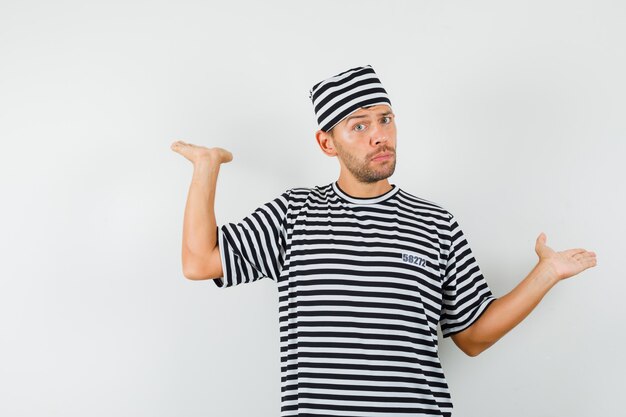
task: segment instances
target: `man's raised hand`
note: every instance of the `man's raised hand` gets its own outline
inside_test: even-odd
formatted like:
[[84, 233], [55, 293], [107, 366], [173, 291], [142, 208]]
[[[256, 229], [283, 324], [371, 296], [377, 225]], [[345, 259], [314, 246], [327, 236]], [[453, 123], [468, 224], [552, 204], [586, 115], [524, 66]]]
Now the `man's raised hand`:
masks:
[[542, 232], [536, 240], [535, 250], [540, 259], [539, 263], [543, 263], [549, 267], [559, 281], [575, 275], [589, 268], [597, 266], [596, 252], [588, 251], [582, 248], [578, 248], [570, 249], [558, 252], [546, 245], [547, 236]]
[[174, 151], [182, 155], [195, 165], [201, 163], [206, 162], [217, 165], [230, 162], [233, 158], [232, 153], [225, 149], [218, 147], [209, 148], [184, 142], [185, 141], [179, 140], [172, 143], [171, 148]]

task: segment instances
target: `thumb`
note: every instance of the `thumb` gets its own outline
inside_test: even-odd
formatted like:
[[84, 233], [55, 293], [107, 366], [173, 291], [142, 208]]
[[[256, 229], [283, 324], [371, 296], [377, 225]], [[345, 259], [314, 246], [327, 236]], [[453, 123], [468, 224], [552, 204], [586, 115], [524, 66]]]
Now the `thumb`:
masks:
[[541, 232], [537, 239], [539, 241], [543, 244], [546, 244], [547, 238], [546, 234], [543, 232]]
[[541, 232], [536, 241], [535, 249], [538, 255], [541, 255], [541, 252], [543, 252], [543, 247], [544, 247], [546, 243], [547, 237], [545, 233]]

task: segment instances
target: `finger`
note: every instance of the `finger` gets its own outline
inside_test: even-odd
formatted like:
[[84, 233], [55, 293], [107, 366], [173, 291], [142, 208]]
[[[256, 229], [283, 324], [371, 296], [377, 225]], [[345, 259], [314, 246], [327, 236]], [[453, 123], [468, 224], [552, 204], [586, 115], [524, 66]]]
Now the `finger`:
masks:
[[563, 251], [564, 254], [568, 256], [573, 256], [577, 254], [586, 252], [586, 250], [582, 248], [573, 248], [575, 249], [570, 249]]
[[587, 265], [588, 262], [594, 258], [586, 256], [583, 254], [575, 254], [577, 255], [573, 255], [570, 259], [573, 260], [573, 261], [583, 265]]

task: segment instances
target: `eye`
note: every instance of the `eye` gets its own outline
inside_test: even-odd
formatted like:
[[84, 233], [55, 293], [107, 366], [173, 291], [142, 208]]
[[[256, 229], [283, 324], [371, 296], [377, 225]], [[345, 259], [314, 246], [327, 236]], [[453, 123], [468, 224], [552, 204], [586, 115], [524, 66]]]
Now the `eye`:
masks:
[[365, 126], [362, 124], [358, 124], [354, 126], [354, 130], [360, 131], [363, 129], [356, 129], [360, 126]]
[[390, 123], [391, 119], [392, 118], [388, 116], [384, 116], [386, 117], [383, 117], [383, 119], [388, 119], [390, 120], [386, 123]]

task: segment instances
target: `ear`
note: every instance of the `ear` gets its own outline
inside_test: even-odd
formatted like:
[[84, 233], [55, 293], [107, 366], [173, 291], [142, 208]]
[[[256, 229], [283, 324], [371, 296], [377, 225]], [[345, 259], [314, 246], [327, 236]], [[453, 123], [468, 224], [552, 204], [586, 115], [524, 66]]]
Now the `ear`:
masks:
[[337, 154], [334, 143], [333, 137], [327, 132], [321, 130], [317, 130], [315, 134], [316, 139], [321, 149], [326, 155], [331, 156], [336, 156]]

